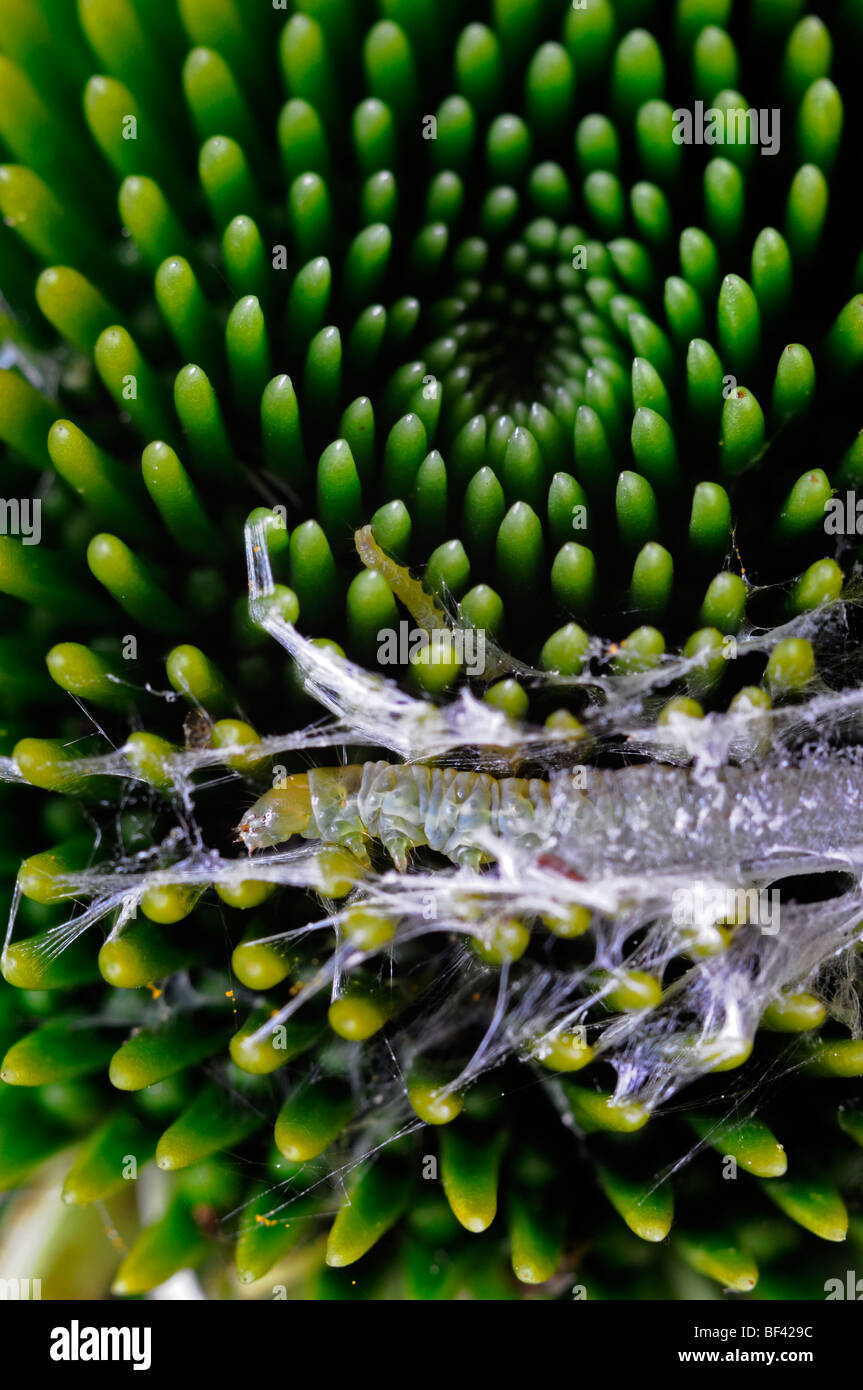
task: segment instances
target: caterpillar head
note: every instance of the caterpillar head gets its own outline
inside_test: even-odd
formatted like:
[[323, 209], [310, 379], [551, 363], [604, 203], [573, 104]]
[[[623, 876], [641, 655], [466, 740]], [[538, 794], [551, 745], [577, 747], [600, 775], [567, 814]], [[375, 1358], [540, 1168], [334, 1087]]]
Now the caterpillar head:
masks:
[[256, 849], [273, 847], [307, 830], [311, 821], [311, 801], [308, 778], [306, 774], [296, 774], [282, 779], [278, 786], [258, 799], [241, 820], [237, 829], [237, 838], [243, 842], [251, 855]]

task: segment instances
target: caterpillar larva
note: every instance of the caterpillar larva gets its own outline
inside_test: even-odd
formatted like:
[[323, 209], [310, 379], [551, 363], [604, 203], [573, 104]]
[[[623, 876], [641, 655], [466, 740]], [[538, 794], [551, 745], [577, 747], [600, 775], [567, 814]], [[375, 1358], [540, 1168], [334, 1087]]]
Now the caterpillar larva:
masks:
[[320, 768], [285, 778], [279, 786], [261, 796], [239, 825], [238, 834], [250, 851], [276, 845], [295, 835], [348, 846], [357, 855], [367, 861], [366, 839], [380, 840], [400, 871], [406, 870], [408, 850], [426, 845], [457, 863], [475, 867], [489, 857], [488, 843], [497, 837], [526, 849], [540, 848], [550, 840], [553, 829], [575, 819], [585, 785], [583, 768], [545, 779], [495, 778], [491, 774], [420, 765], [401, 766], [379, 761], [343, 767]]
[[[461, 864], [474, 866], [493, 857], [495, 839], [525, 850], [555, 850], [581, 877], [609, 872], [646, 874], [676, 870], [692, 872], [707, 853], [712, 869], [732, 874], [745, 864], [754, 875], [856, 866], [861, 852], [858, 828], [863, 810], [863, 765], [852, 755], [827, 762], [816, 757], [796, 767], [767, 765], [756, 774], [746, 768], [723, 767], [704, 779], [690, 769], [646, 765], [615, 769], [577, 768], [552, 772], [548, 779], [503, 777], [449, 768], [381, 763], [315, 769], [289, 777], [254, 803], [237, 830], [249, 851], [276, 845], [296, 835], [330, 844], [343, 844], [367, 862], [366, 841], [379, 840], [402, 872], [410, 849], [426, 846]], [[782, 854], [773, 844], [778, 823], [786, 829]]]

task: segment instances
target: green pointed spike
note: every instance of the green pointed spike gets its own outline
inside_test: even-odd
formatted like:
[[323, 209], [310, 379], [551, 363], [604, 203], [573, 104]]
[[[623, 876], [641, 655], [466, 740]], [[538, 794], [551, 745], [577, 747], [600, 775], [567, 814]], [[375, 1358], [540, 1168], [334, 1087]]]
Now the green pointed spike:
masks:
[[91, 834], [81, 834], [27, 858], [18, 870], [17, 883], [25, 897], [35, 902], [48, 903], [63, 898], [69, 890], [64, 881], [65, 876], [87, 866], [94, 859], [95, 843]]
[[196, 1224], [186, 1202], [176, 1199], [159, 1222], [142, 1230], [124, 1259], [115, 1277], [111, 1292], [120, 1295], [144, 1294], [164, 1282], [181, 1269], [196, 1267], [205, 1256], [207, 1247], [205, 1237]]
[[[863, 1042], [856, 1039], [839, 1039], [819, 1042], [814, 1048], [808, 1066], [809, 1071], [816, 1076], [829, 1077], [855, 1077], [863, 1074]], [[811, 668], [808, 663], [808, 659], [811, 655], [811, 646], [808, 653], [795, 651], [785, 658], [787, 662], [791, 656], [797, 656], [802, 666], [803, 662], [811, 677]], [[803, 671], [786, 672], [783, 667], [784, 680], [789, 683], [793, 676]], [[774, 651], [774, 656], [779, 650], [778, 646]], [[775, 673], [774, 680], [779, 676]]]
[[153, 1028], [141, 1029], [124, 1042], [111, 1056], [109, 1074], [112, 1084], [121, 1090], [141, 1090], [209, 1057], [224, 1044], [230, 1031], [230, 1021], [222, 1014], [198, 1012], [191, 1014], [178, 1014]]
[[833, 53], [833, 45], [830, 33], [823, 21], [814, 15], [807, 15], [796, 24], [789, 35], [784, 49], [782, 69], [782, 81], [788, 96], [797, 103], [815, 80], [829, 75]]
[[549, 1213], [542, 1202], [530, 1194], [514, 1192], [508, 1202], [508, 1227], [513, 1271], [520, 1282], [529, 1285], [541, 1284], [552, 1278], [559, 1264], [563, 1248], [563, 1224], [560, 1214], [553, 1211]]
[[2, 974], [7, 983], [18, 989], [48, 991], [77, 988], [90, 983], [98, 977], [98, 967], [89, 941], [82, 938], [66, 947], [59, 956], [52, 954], [53, 938], [44, 933], [7, 944], [2, 955]]
[[761, 1018], [760, 1027], [769, 1031], [780, 1032], [803, 1032], [820, 1027], [826, 1018], [827, 1012], [823, 1003], [814, 996], [805, 992], [797, 993], [783, 992], [769, 1004]]
[[454, 1214], [465, 1229], [473, 1233], [485, 1231], [493, 1222], [497, 1209], [498, 1178], [503, 1146], [500, 1135], [483, 1136], [455, 1125], [444, 1128], [441, 1134], [441, 1177], [445, 1195]]
[[177, 631], [183, 622], [181, 611], [169, 596], [160, 588], [143, 563], [118, 537], [103, 533], [93, 538], [87, 549], [87, 561], [92, 573], [130, 617], [144, 627], [167, 633]]
[[0, 167], [0, 212], [8, 225], [15, 228], [20, 238], [44, 265], [71, 264], [83, 274], [94, 277], [99, 282], [99, 259], [107, 254], [106, 247], [95, 228], [62, 203], [34, 171], [21, 165], [5, 164]]
[[677, 484], [679, 477], [678, 457], [673, 432], [666, 419], [660, 414], [645, 406], [638, 406], [633, 419], [631, 437], [632, 450], [637, 471], [650, 481], [654, 488], [669, 490]]
[[398, 630], [399, 618], [398, 610], [389, 587], [383, 577], [375, 572], [365, 570], [354, 578], [348, 589], [346, 599], [346, 613], [351, 650], [362, 654], [368, 664], [373, 664], [377, 657], [381, 641], [381, 633]]
[[721, 633], [729, 634], [738, 632], [744, 623], [747, 589], [744, 580], [738, 575], [725, 571], [715, 576], [708, 588], [699, 613], [699, 621], [706, 627], [716, 627]]
[[583, 117], [576, 129], [575, 138], [576, 151], [582, 172], [586, 175], [596, 170], [607, 170], [617, 174], [620, 164], [620, 143], [618, 134], [612, 122], [604, 115], [597, 113]]
[[775, 228], [764, 228], [758, 235], [753, 246], [751, 261], [751, 285], [758, 303], [759, 311], [768, 319], [774, 319], [780, 316], [790, 301], [793, 291], [793, 273], [791, 252], [785, 239]]
[[751, 370], [759, 355], [761, 338], [760, 317], [757, 299], [750, 286], [739, 276], [730, 274], [725, 276], [720, 289], [717, 312], [718, 344], [721, 357], [730, 370], [741, 376], [745, 375]]
[[40, 469], [50, 468], [51, 463], [46, 446], [47, 436], [56, 418], [56, 408], [16, 371], [0, 368], [0, 438], [28, 462]]
[[758, 1282], [759, 1272], [755, 1261], [744, 1251], [729, 1243], [725, 1235], [710, 1233], [695, 1235], [686, 1235], [678, 1231], [674, 1239], [674, 1248], [690, 1268], [703, 1275], [736, 1292], [750, 1292]]
[[667, 337], [658, 325], [642, 313], [634, 312], [627, 317], [627, 328], [634, 354], [645, 358], [651, 363], [667, 385], [674, 380], [675, 353]]
[[662, 635], [656, 628], [647, 625], [643, 625], [629, 634], [620, 644], [621, 649], [614, 657], [613, 669], [625, 674], [646, 670], [656, 665], [665, 651], [665, 641]]
[[604, 1194], [629, 1228], [641, 1239], [651, 1242], [663, 1241], [668, 1234], [673, 1220], [673, 1193], [669, 1181], [656, 1187], [641, 1180], [635, 1181], [600, 1164], [597, 1168], [597, 1175]]
[[189, 250], [188, 239], [176, 214], [167, 201], [158, 183], [154, 179], [134, 174], [124, 180], [118, 193], [118, 208], [123, 223], [136, 243], [153, 273], [168, 256], [181, 254], [185, 256]]
[[262, 1278], [293, 1249], [296, 1244], [308, 1234], [312, 1221], [320, 1211], [320, 1198], [318, 1194], [292, 1196], [286, 1205], [279, 1191], [267, 1188], [243, 1211], [235, 1252], [235, 1266], [241, 1284], [251, 1284]]
[[732, 480], [756, 464], [764, 451], [766, 438], [766, 428], [763, 412], [758, 401], [747, 388], [741, 386], [730, 391], [722, 406], [720, 433], [720, 464], [723, 475]]
[[592, 222], [597, 228], [599, 234], [605, 238], [621, 235], [626, 225], [626, 206], [623, 186], [617, 176], [606, 170], [595, 170], [587, 175], [582, 186], [582, 194]]
[[625, 471], [618, 476], [615, 503], [618, 527], [622, 539], [627, 547], [634, 550], [653, 538], [659, 530], [659, 511], [655, 495], [649, 481], [635, 472]]
[[102, 450], [70, 420], [60, 419], [53, 423], [47, 437], [48, 451], [54, 468], [78, 494], [100, 524], [112, 526], [134, 539], [152, 540], [154, 531], [139, 482], [116, 460]]
[[727, 32], [715, 25], [706, 25], [699, 34], [692, 51], [693, 87], [699, 97], [706, 103], [718, 92], [723, 89], [736, 87], [739, 75], [739, 59], [733, 41]]
[[674, 141], [675, 122], [672, 108], [668, 102], [658, 99], [653, 99], [644, 103], [638, 110], [636, 116], [636, 136], [641, 167], [648, 178], [666, 186], [673, 185], [679, 178], [683, 160], [683, 147]]
[[844, 116], [842, 98], [836, 87], [827, 77], [815, 79], [805, 93], [797, 113], [796, 134], [798, 152], [801, 160], [815, 165], [828, 175], [834, 163], [841, 143]]
[[574, 100], [576, 76], [573, 64], [566, 49], [558, 43], [548, 42], [538, 47], [528, 65], [525, 80], [525, 107], [529, 125], [541, 134], [554, 131], [567, 125], [570, 119]]
[[467, 588], [470, 578], [470, 563], [460, 539], [443, 543], [434, 551], [427, 562], [423, 578], [423, 585], [427, 591], [436, 595], [440, 598], [446, 593], [459, 597]]
[[331, 1229], [327, 1241], [326, 1261], [329, 1266], [339, 1268], [351, 1265], [373, 1247], [402, 1214], [409, 1200], [411, 1184], [409, 1173], [399, 1166], [395, 1168], [383, 1159], [365, 1167], [358, 1180], [352, 1185]]
[[717, 156], [709, 162], [705, 170], [703, 182], [703, 195], [706, 224], [709, 234], [723, 246], [736, 244], [742, 229], [745, 213], [745, 180], [739, 169], [727, 159]]
[[257, 138], [250, 109], [229, 65], [221, 55], [212, 48], [200, 46], [189, 51], [183, 66], [182, 78], [185, 97], [200, 141], [221, 134], [234, 138], [245, 149], [257, 152]]
[[764, 1123], [756, 1118], [748, 1118], [741, 1121], [727, 1120], [717, 1121], [712, 1115], [693, 1114], [688, 1117], [688, 1121], [699, 1137], [724, 1158], [730, 1157], [755, 1176], [763, 1178], [778, 1178], [785, 1173], [788, 1163], [784, 1148]]
[[78, 1154], [64, 1182], [62, 1195], [65, 1202], [83, 1206], [103, 1200], [123, 1188], [125, 1182], [138, 1178], [138, 1170], [151, 1160], [155, 1152], [155, 1138], [137, 1116], [127, 1111], [117, 1110], [92, 1132]]
[[545, 470], [540, 449], [532, 433], [526, 429], [516, 426], [507, 443], [503, 461], [502, 479], [509, 504], [519, 501], [526, 502], [536, 511], [540, 511], [545, 491]]
[[235, 480], [239, 470], [227, 433], [218, 398], [207, 375], [200, 367], [190, 364], [181, 369], [174, 382], [174, 404], [181, 426], [189, 441], [193, 455], [202, 471], [225, 480]]
[[182, 549], [203, 558], [221, 554], [224, 541], [207, 515], [199, 495], [176, 453], [169, 445], [160, 440], [148, 445], [142, 456], [142, 475], [148, 492], [160, 513], [168, 529]]
[[826, 474], [820, 469], [810, 469], [795, 482], [782, 507], [775, 529], [776, 538], [788, 542], [796, 539], [815, 529], [823, 527], [826, 507], [832, 495], [832, 489]]
[[793, 615], [808, 612], [823, 603], [835, 601], [841, 594], [844, 583], [844, 576], [838, 564], [833, 560], [827, 558], [812, 563], [796, 582], [788, 597], [788, 610]]
[[589, 548], [568, 540], [558, 551], [551, 569], [551, 588], [557, 603], [564, 609], [580, 618], [593, 607], [597, 592], [597, 568], [593, 553]]
[[722, 555], [728, 546], [731, 528], [731, 506], [726, 490], [716, 483], [700, 483], [694, 488], [689, 528], [689, 538], [692, 546], [705, 555]]
[[168, 926], [164, 931], [155, 923], [149, 922], [129, 924], [120, 935], [107, 940], [100, 949], [98, 959], [100, 973], [105, 980], [116, 988], [131, 989], [139, 988], [190, 967], [199, 958], [205, 940], [198, 931], [179, 933]]
[[319, 1156], [341, 1132], [350, 1120], [354, 1107], [350, 1090], [340, 1083], [322, 1081], [297, 1091], [282, 1107], [276, 1120], [275, 1139], [280, 1152], [291, 1162], [304, 1163]]
[[800, 344], [789, 344], [781, 354], [774, 382], [771, 406], [771, 423], [774, 428], [778, 428], [805, 414], [811, 408], [815, 391], [815, 367], [811, 355], [806, 347]]
[[635, 559], [630, 586], [630, 594], [635, 608], [647, 614], [659, 616], [665, 612], [671, 597], [674, 574], [672, 555], [662, 546], [652, 540], [642, 547]]
[[45, 656], [49, 673], [58, 686], [74, 696], [111, 710], [127, 710], [135, 694], [126, 684], [116, 665], [84, 645], [75, 643], [63, 643], [55, 646]]
[[340, 585], [332, 553], [323, 530], [316, 521], [311, 520], [301, 524], [291, 535], [290, 548], [291, 585], [298, 597], [301, 611], [311, 623], [321, 620], [334, 608], [340, 596]]
[[703, 304], [712, 303], [718, 291], [720, 279], [719, 254], [714, 242], [703, 230], [697, 227], [688, 227], [681, 233], [679, 241], [679, 255], [682, 276], [695, 290]]
[[210, 1084], [201, 1089], [191, 1104], [160, 1136], [156, 1149], [156, 1163], [162, 1169], [172, 1171], [186, 1167], [214, 1153], [233, 1149], [244, 1139], [262, 1127], [264, 1119], [251, 1098], [247, 1099], [217, 1084]]
[[387, 553], [400, 562], [404, 562], [410, 547], [412, 532], [412, 524], [410, 514], [405, 506], [399, 499], [378, 509], [372, 519], [372, 529], [375, 540]]
[[633, 185], [630, 192], [630, 210], [637, 235], [651, 247], [656, 250], [667, 251], [671, 241], [673, 226], [671, 207], [667, 197], [655, 183], [643, 181]]
[[102, 1070], [109, 1060], [116, 1045], [116, 1029], [96, 1026], [70, 1027], [68, 1021], [46, 1023], [21, 1039], [8, 1050], [0, 1066], [0, 1079], [8, 1085], [21, 1086], [38, 1086], [70, 1080]]
[[665, 84], [665, 65], [661, 49], [653, 35], [644, 29], [633, 29], [621, 39], [615, 51], [612, 69], [612, 101], [621, 118], [627, 121], [647, 100], [663, 97]]
[[278, 1069], [312, 1047], [321, 1035], [321, 1023], [314, 1019], [292, 1018], [285, 1024], [266, 1026], [273, 1011], [262, 1007], [252, 1011], [245, 1023], [230, 1039], [230, 1055], [235, 1064], [243, 1071], [253, 1075], [266, 1075]]
[[105, 387], [112, 396], [120, 409], [128, 414], [139, 433], [149, 438], [156, 436], [170, 441], [174, 436], [175, 429], [163, 385], [153, 369], [144, 359], [126, 328], [113, 326], [105, 329], [96, 341], [93, 352], [94, 362]]
[[712, 345], [705, 340], [696, 338], [689, 343], [686, 359], [686, 387], [689, 410], [694, 423], [705, 431], [717, 425], [722, 411], [726, 388], [730, 389], [736, 384], [733, 375], [725, 376], [723, 366]]
[[844, 378], [857, 369], [863, 361], [863, 295], [856, 295], [843, 308], [835, 320], [826, 338], [824, 348], [829, 367], [838, 375]]
[[383, 19], [368, 31], [363, 47], [363, 61], [369, 92], [390, 107], [397, 121], [408, 121], [414, 113], [418, 82], [411, 46], [405, 33], [398, 24]]
[[526, 502], [518, 501], [511, 506], [500, 525], [497, 536], [496, 555], [498, 573], [502, 584], [514, 594], [534, 591], [542, 572], [544, 552], [541, 524], [536, 514]]
[[596, 411], [587, 405], [579, 405], [574, 430], [574, 449], [576, 473], [588, 492], [607, 493], [613, 486], [616, 472], [613, 453], [601, 420]]
[[573, 8], [567, 11], [564, 23], [564, 40], [581, 72], [593, 79], [606, 68], [611, 55], [617, 29], [618, 19], [612, 0], [594, 0], [596, 2], [582, 8]]
[[36, 298], [41, 310], [58, 331], [83, 352], [90, 354], [100, 334], [117, 319], [116, 310], [90, 282], [76, 270], [66, 266], [56, 266], [43, 271], [36, 282]]
[[564, 1087], [566, 1096], [576, 1122], [587, 1133], [606, 1130], [615, 1133], [631, 1133], [643, 1127], [648, 1122], [649, 1112], [638, 1102], [617, 1101], [611, 1094], [587, 1089], [567, 1082]]
[[680, 277], [673, 276], [666, 279], [663, 300], [666, 317], [673, 336], [678, 345], [683, 346], [688, 344], [691, 339], [701, 336], [705, 330], [705, 313], [700, 299], [694, 288], [685, 280]]
[[464, 532], [471, 536], [474, 549], [481, 555], [486, 555], [493, 549], [496, 537], [506, 511], [506, 501], [502, 486], [490, 468], [482, 467], [471, 480], [465, 492], [462, 515]]
[[355, 463], [346, 440], [335, 440], [321, 455], [318, 465], [317, 483], [318, 515], [332, 543], [341, 546], [346, 544], [361, 524], [363, 517], [362, 490]]
[[839, 1242], [845, 1240], [848, 1227], [848, 1213], [839, 1192], [828, 1179], [821, 1177], [809, 1179], [793, 1176], [770, 1181], [761, 1182], [762, 1190], [788, 1218], [820, 1238], [828, 1241]]
[[803, 264], [811, 260], [819, 244], [823, 230], [829, 201], [829, 185], [823, 173], [815, 164], [810, 163], [800, 166], [790, 184], [785, 214], [785, 235], [795, 260]]

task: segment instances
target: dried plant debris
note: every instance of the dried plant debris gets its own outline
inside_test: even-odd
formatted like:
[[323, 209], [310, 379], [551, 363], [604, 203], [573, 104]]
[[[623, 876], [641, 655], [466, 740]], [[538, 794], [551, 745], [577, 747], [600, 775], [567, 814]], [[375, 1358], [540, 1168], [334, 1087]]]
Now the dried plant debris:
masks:
[[861, 619], [863, 255], [853, 215], [863, 6], [632, 0], [297, 0], [282, 10], [230, 0], [31, 0], [0, 15], [0, 469], [0, 809], [6, 926], [0, 996], [0, 1278], [41, 1279], [43, 1297], [81, 1296], [151, 1294], [179, 1274], [210, 1299], [822, 1299], [863, 1255], [860, 946], [863, 939], [863, 667]]

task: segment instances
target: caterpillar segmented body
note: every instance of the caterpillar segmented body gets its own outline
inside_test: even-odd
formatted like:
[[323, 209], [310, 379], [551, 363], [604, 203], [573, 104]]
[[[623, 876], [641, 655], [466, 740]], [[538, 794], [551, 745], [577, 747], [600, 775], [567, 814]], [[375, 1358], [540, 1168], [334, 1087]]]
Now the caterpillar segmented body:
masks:
[[399, 869], [406, 869], [409, 849], [426, 846], [459, 864], [475, 866], [490, 857], [486, 849], [494, 838], [528, 849], [540, 848], [550, 840], [552, 828], [575, 819], [584, 790], [583, 769], [557, 774], [548, 780], [533, 778], [495, 778], [490, 774], [421, 765], [398, 765], [378, 761], [342, 767], [319, 768], [288, 778], [257, 801], [240, 824], [239, 834], [250, 851], [278, 844], [294, 835], [348, 846], [354, 853], [367, 860], [366, 842], [369, 838], [381, 842]]
[[681, 871], [692, 876], [708, 848], [711, 868], [732, 874], [745, 864], [754, 874], [775, 875], [785, 854], [777, 856], [771, 837], [779, 820], [786, 829], [785, 855], [804, 855], [812, 868], [831, 857], [857, 860], [860, 850], [859, 824], [863, 810], [863, 768], [854, 756], [827, 763], [815, 759], [796, 768], [767, 768], [757, 777], [742, 768], [726, 767], [707, 781], [676, 767], [637, 766], [612, 770], [580, 767], [552, 772], [548, 779], [498, 778], [486, 773], [381, 761], [343, 767], [320, 768], [288, 778], [257, 801], [240, 824], [239, 834], [250, 851], [279, 844], [294, 835], [348, 847], [365, 860], [368, 839], [380, 841], [403, 871], [409, 849], [427, 845], [459, 864], [475, 865], [494, 856], [494, 840], [541, 853], [555, 848], [581, 876], [597, 877], [608, 871], [641, 874]]

